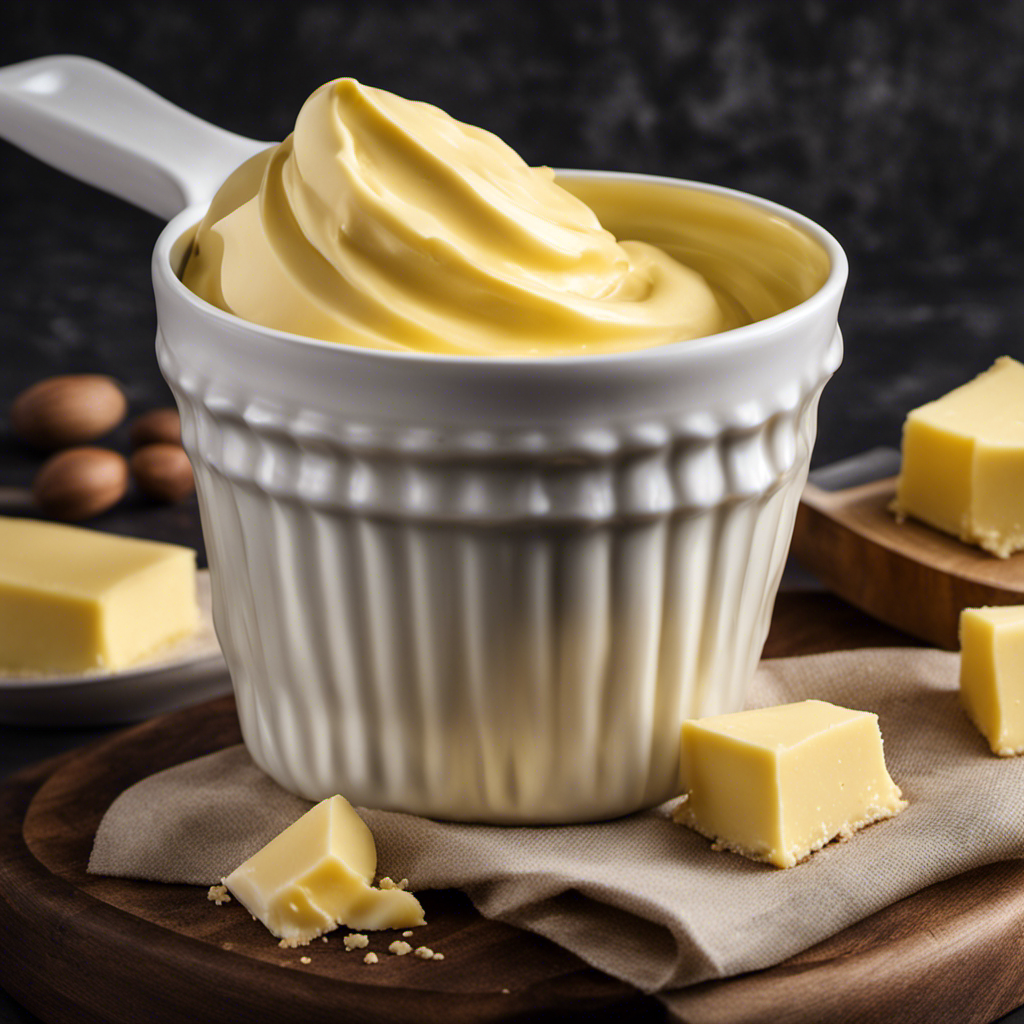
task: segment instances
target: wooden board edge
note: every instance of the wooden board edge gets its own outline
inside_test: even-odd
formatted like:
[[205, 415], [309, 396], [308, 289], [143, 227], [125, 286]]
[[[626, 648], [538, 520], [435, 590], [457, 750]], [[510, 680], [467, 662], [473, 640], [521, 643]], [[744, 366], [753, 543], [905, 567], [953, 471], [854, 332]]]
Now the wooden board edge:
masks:
[[[85, 893], [52, 873], [34, 857], [21, 836], [20, 824], [35, 792], [51, 773], [37, 767], [13, 777], [6, 785], [5, 813], [0, 818], [0, 984], [41, 1019], [88, 1021], [145, 1020], [149, 1021], [275, 1019], [261, 1002], [251, 1003], [252, 994], [259, 991], [266, 964], [251, 972], [230, 953], [142, 921]], [[160, 998], [142, 1007], [132, 1003], [140, 969], [146, 972], [146, 989], [161, 992]], [[339, 1010], [372, 1010], [374, 992], [360, 991], [360, 1006], [345, 1007], [342, 999], [335, 1003]], [[232, 1004], [232, 1013], [226, 1017], [208, 995], [211, 990]], [[295, 1007], [310, 1022], [319, 1018], [306, 1015], [302, 991], [294, 991]], [[182, 987], [182, 962], [198, 972]], [[139, 956], [125, 958], [122, 943], [134, 944]], [[297, 973], [303, 988], [322, 980]], [[364, 1020], [390, 1020], [389, 1016], [364, 1015]], [[110, 934], [118, 935], [119, 946], [110, 946]]]
[[[883, 546], [858, 541], [860, 561], [855, 572], [845, 570], [835, 553], [849, 549], [850, 528], [829, 515], [803, 503], [798, 507], [791, 547], [791, 554], [826, 587], [855, 607], [895, 628], [943, 649], [954, 651], [959, 648], [958, 627], [960, 607], [1007, 603], [988, 588], [965, 581], [956, 581], [946, 573]], [[928, 595], [927, 602], [908, 601], [906, 589], [885, 590], [885, 581], [893, 576], [894, 572], [912, 582], [911, 592]], [[954, 597], [955, 586], [960, 596]]]
[[[1024, 1004], [1024, 971], [1006, 970], [1006, 951], [1018, 950], [1024, 921], [1024, 863], [1023, 859], [986, 865], [920, 891], [851, 927], [843, 938], [847, 946], [856, 941], [858, 930], [884, 927], [911, 905], [921, 927], [912, 930], [894, 921], [892, 943], [860, 950], [835, 951], [832, 938], [776, 967], [719, 982], [708, 982], [676, 993], [669, 1001], [680, 1020], [693, 1024], [728, 1021], [732, 1024], [815, 1024], [821, 1020], [842, 1021], [846, 1024], [930, 1024], [935, 1021], [955, 1020], [960, 1024], [987, 1024]], [[886, 963], [894, 958], [918, 965], [919, 970], [905, 973], [902, 984], [883, 998], [876, 979], [891, 974]], [[991, 971], [980, 967], [967, 977], [957, 967], [966, 955], [982, 956], [988, 951], [993, 959]], [[940, 913], [948, 907], [953, 882], [958, 887], [954, 897], [964, 912], [944, 921]], [[1004, 892], [996, 933], [991, 922], [993, 888]], [[827, 992], [822, 991], [818, 970], [825, 959], [833, 966]], [[808, 1015], [808, 1004], [813, 1004], [813, 1017]]]
[[[56, 771], [73, 764], [77, 754], [90, 753], [129, 732], [145, 732], [152, 723], [143, 723], [14, 775], [2, 786], [5, 799], [0, 807], [0, 984], [23, 1006], [44, 1021], [108, 1024], [145, 1020], [148, 1024], [179, 1024], [183, 1020], [200, 1020], [213, 1024], [238, 1022], [332, 1024], [349, 1019], [365, 1024], [393, 1024], [399, 1011], [408, 1023], [445, 1021], [454, 1024], [486, 1024], [518, 1017], [537, 1021], [612, 1022], [628, 1014], [651, 1022], [664, 1018], [664, 1007], [655, 999], [580, 962], [579, 970], [548, 982], [542, 998], [529, 988], [507, 995], [429, 992], [413, 987], [345, 982], [297, 969], [276, 967], [140, 919], [80, 889], [54, 873], [32, 855], [21, 828], [36, 795]], [[597, 996], [585, 976], [595, 973], [608, 984]], [[265, 996], [269, 979], [279, 991], [272, 1009]], [[123, 955], [126, 941], [139, 952], [134, 958]], [[139, 974], [145, 974], [144, 995], [139, 995]], [[549, 1006], [538, 1010], [537, 998], [549, 999]], [[405, 1003], [404, 1011], [395, 1010], [399, 994]]]
[[878, 546], [914, 564], [929, 565], [925, 561], [907, 553], [916, 549], [927, 553], [937, 561], [945, 560], [950, 566], [943, 574], [953, 576], [967, 586], [977, 587], [993, 596], [993, 604], [1024, 600], [1024, 579], [1011, 583], [1000, 581], [1000, 575], [1009, 575], [1009, 566], [1017, 566], [1016, 555], [1003, 559], [912, 517], [899, 521], [888, 507], [895, 494], [896, 477], [892, 477], [829, 493], [809, 483], [805, 486], [800, 505], [828, 518], [867, 543]]

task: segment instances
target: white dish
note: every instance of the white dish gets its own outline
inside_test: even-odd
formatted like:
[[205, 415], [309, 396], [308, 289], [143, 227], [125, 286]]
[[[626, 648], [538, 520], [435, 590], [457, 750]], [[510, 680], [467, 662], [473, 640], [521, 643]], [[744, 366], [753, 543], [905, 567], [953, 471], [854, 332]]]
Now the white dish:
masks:
[[209, 571], [201, 570], [196, 576], [201, 625], [195, 634], [162, 650], [158, 656], [120, 672], [97, 672], [66, 675], [11, 676], [0, 673], [0, 723], [51, 726], [93, 725], [134, 721], [230, 692], [231, 682], [214, 630], [211, 611], [211, 589]]
[[605, 356], [492, 359], [371, 350], [323, 342], [248, 323], [204, 302], [178, 280], [192, 234], [224, 176], [267, 144], [232, 135], [194, 118], [113, 71], [83, 58], [47, 57], [0, 70], [0, 135], [69, 173], [172, 219], [156, 243], [152, 266], [158, 317], [157, 356], [182, 414], [182, 441], [192, 461], [212, 577], [215, 618], [234, 683], [243, 738], [255, 762], [283, 786], [312, 800], [342, 792], [355, 803], [444, 818], [529, 823], [597, 820], [655, 805], [679, 792], [679, 730], [682, 720], [739, 709], [761, 652], [814, 442], [818, 395], [842, 357], [837, 313], [848, 269], [836, 239], [805, 218], [764, 200], [700, 183], [580, 171], [559, 171], [559, 181], [578, 192], [603, 194], [620, 237], [656, 240], [644, 215], [633, 225], [611, 193], [645, 188], [656, 225], [682, 202], [727, 209], [737, 238], [711, 259], [738, 262], [754, 218], [784, 251], [800, 239], [817, 251], [828, 278], [786, 311], [713, 337]]

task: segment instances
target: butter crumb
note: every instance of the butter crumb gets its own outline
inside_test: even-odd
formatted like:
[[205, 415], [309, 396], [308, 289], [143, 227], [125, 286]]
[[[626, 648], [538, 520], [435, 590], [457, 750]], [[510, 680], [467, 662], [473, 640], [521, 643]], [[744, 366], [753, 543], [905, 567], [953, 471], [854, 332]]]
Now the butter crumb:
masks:
[[308, 956], [300, 956], [300, 962], [304, 964], [310, 964], [312, 959]]
[[414, 955], [421, 959], [433, 959], [434, 954], [432, 949], [426, 946], [419, 946], [414, 951]]
[[409, 889], [409, 880], [403, 877], [400, 881], [396, 882], [388, 876], [383, 876], [378, 883], [381, 890], [391, 890], [396, 889], [406, 891]]
[[444, 954], [439, 952], [434, 952], [431, 959], [436, 960], [445, 960]]
[[374, 964], [378, 963], [378, 957], [376, 953], [371, 951], [364, 956], [363, 961], [366, 964]]
[[389, 945], [388, 950], [391, 953], [398, 956], [402, 956], [407, 954], [412, 951], [412, 947], [408, 942], [401, 940], [395, 940]]
[[402, 937], [407, 938], [413, 936], [414, 932], [410, 929], [409, 929], [402, 932]]
[[510, 990], [508, 988], [504, 988], [501, 990], [502, 994], [510, 994]]
[[214, 902], [218, 906], [231, 901], [231, 897], [229, 894], [225, 885], [220, 884], [210, 886], [207, 895], [207, 899]]
[[367, 935], [360, 933], [351, 933], [343, 936], [343, 941], [346, 951], [350, 951], [357, 948], [364, 948], [370, 943]]

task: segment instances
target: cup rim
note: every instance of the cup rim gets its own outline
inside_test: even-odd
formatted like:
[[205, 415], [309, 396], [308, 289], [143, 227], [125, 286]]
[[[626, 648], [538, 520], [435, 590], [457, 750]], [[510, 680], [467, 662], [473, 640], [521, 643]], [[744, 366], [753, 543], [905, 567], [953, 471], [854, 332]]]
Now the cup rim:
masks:
[[689, 189], [733, 199], [785, 220], [820, 244], [830, 260], [829, 274], [820, 288], [801, 302], [770, 317], [715, 334], [624, 351], [551, 356], [537, 355], [522, 356], [506, 355], [487, 356], [407, 350], [380, 349], [315, 338], [257, 324], [216, 307], [187, 288], [171, 266], [171, 251], [182, 235], [199, 223], [211, 203], [192, 204], [172, 218], [160, 233], [151, 259], [154, 287], [164, 286], [175, 298], [191, 306], [197, 314], [234, 329], [241, 329], [275, 342], [297, 343], [315, 350], [338, 352], [349, 358], [434, 364], [439, 367], [470, 366], [514, 366], [520, 368], [560, 368], [610, 364], [698, 358], [710, 348], [722, 356], [766, 341], [793, 324], [815, 316], [820, 309], [840, 300], [850, 271], [846, 254], [836, 238], [813, 220], [778, 203], [739, 190], [708, 183], [662, 175], [567, 168], [555, 168], [556, 177], [663, 185]]

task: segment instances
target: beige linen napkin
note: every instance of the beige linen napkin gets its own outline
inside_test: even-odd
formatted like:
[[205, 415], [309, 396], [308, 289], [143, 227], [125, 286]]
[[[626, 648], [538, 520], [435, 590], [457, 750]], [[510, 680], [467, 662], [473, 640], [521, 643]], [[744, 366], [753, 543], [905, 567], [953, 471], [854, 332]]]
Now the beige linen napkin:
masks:
[[[409, 878], [413, 889], [454, 888], [465, 890], [481, 913], [546, 936], [594, 966], [651, 993], [771, 966], [917, 890], [980, 865], [1024, 856], [1024, 758], [995, 758], [960, 708], [957, 693], [958, 656], [932, 649], [864, 650], [767, 661], [760, 666], [747, 706], [766, 706], [814, 697], [879, 714], [889, 769], [911, 805], [903, 813], [822, 850], [794, 869], [780, 870], [711, 849], [709, 841], [667, 819], [670, 805], [610, 822], [559, 827], [504, 827], [443, 823], [398, 813], [365, 811], [380, 852], [379, 873]], [[94, 873], [199, 884], [214, 884], [311, 805], [282, 791], [253, 765], [241, 746], [151, 776], [126, 791], [112, 804], [99, 828], [89, 868]]]

